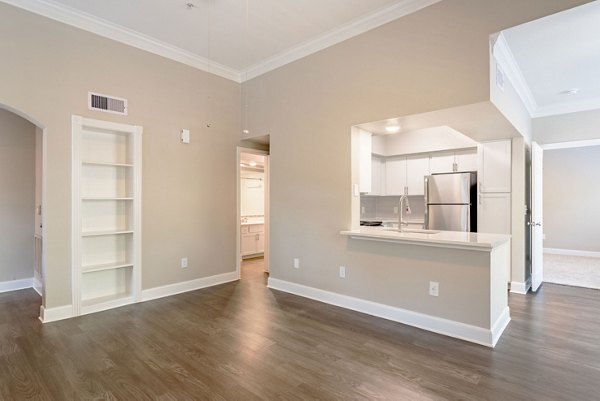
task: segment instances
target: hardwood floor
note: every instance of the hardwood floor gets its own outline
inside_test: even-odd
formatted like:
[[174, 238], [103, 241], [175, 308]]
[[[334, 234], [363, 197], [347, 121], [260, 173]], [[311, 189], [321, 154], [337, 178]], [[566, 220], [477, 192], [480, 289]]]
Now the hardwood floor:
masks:
[[452, 399], [473, 400], [598, 400], [600, 387], [600, 291], [545, 284], [537, 295], [510, 295], [512, 321], [494, 350], [391, 322], [268, 289], [260, 260], [245, 261], [242, 281], [69, 320], [42, 325], [37, 319], [40, 301], [33, 289], [0, 294], [0, 400], [85, 400], [94, 399], [117, 400], [433, 400]]

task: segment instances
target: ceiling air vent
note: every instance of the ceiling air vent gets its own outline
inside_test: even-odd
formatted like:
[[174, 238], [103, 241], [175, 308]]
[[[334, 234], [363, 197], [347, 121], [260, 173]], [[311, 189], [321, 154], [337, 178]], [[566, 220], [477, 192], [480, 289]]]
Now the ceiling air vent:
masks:
[[88, 92], [88, 106], [90, 110], [94, 110], [103, 111], [111, 113], [123, 115], [127, 115], [127, 100], [125, 99], [104, 95], [96, 93]]

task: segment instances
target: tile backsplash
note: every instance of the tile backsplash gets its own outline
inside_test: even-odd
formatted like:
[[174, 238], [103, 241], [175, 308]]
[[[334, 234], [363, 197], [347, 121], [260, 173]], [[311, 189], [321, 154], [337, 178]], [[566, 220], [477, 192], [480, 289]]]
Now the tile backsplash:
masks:
[[[361, 196], [361, 212], [360, 216], [361, 220], [369, 219], [387, 220], [398, 219], [398, 213], [394, 213], [394, 207], [398, 207], [400, 198], [400, 196]], [[404, 214], [406, 220], [422, 220], [424, 217], [425, 204], [424, 206], [424, 196], [409, 196], [408, 198], [412, 212], [410, 215]]]

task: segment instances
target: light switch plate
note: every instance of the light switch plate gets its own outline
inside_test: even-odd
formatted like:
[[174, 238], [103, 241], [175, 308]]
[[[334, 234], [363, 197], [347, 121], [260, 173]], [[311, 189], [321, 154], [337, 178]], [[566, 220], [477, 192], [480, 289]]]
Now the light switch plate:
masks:
[[181, 142], [185, 144], [189, 144], [190, 142], [190, 131], [186, 129], [182, 129], [181, 132]]

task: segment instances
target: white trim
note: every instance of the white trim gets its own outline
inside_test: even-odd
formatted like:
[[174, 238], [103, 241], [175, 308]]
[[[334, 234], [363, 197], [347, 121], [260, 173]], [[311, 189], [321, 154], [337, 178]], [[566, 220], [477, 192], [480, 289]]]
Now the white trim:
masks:
[[268, 278], [268, 288], [282, 291], [348, 309], [408, 325], [441, 334], [490, 347], [494, 347], [500, 336], [510, 320], [509, 307], [505, 309], [490, 330], [484, 328], [445, 319], [408, 310], [348, 296], [273, 278]]
[[51, 0], [0, 0], [0, 1], [116, 41], [158, 55], [239, 83], [253, 78], [368, 31], [434, 4], [442, 0], [399, 0], [387, 7], [375, 11], [363, 17], [350, 22], [262, 61], [241, 71], [235, 69], [200, 56], [187, 50], [166, 43], [149, 36]]
[[526, 282], [522, 282], [512, 281], [510, 284], [510, 292], [513, 293], [524, 295], [528, 293], [528, 292], [531, 287], [531, 279], [529, 278]]
[[81, 314], [81, 247], [81, 198], [80, 200], [81, 192], [80, 188], [81, 180], [81, 160], [80, 156], [81, 138], [81, 134], [83, 127], [83, 118], [80, 116], [72, 115], [71, 140], [71, 220], [71, 273], [72, 311], [71, 316], [77, 316]]
[[498, 341], [511, 320], [510, 315], [510, 310], [507, 305], [496, 321], [492, 326], [491, 330], [492, 338], [492, 343], [491, 348], [495, 347]]
[[91, 305], [82, 305], [80, 309], [80, 315], [84, 315], [99, 312], [108, 310], [132, 304], [135, 302], [134, 296], [127, 296], [129, 297], [118, 298], [103, 302], [95, 303]]
[[[142, 291], [141, 302], [143, 302], [187, 292], [230, 282], [238, 280], [236, 272], [230, 272], [213, 276], [153, 288]], [[48, 309], [43, 306], [40, 307], [40, 320], [45, 323], [71, 318], [77, 316], [73, 314], [74, 308], [72, 304]], [[123, 306], [133, 304], [135, 298], [131, 297], [117, 299], [94, 305], [81, 307], [82, 315], [98, 312]]]
[[42, 323], [47, 323], [67, 319], [73, 317], [73, 305], [68, 305], [52, 308], [46, 308], [42, 305], [40, 308], [40, 316], [39, 318]]
[[600, 139], [593, 139], [589, 140], [572, 141], [555, 143], [545, 144], [539, 144], [543, 150], [554, 150], [559, 149], [576, 148], [580, 147], [599, 146], [600, 144]]
[[500, 66], [505, 76], [512, 85], [516, 92], [523, 102], [530, 116], [534, 115], [538, 109], [537, 103], [528, 85], [503, 33], [500, 33], [497, 38], [492, 48], [493, 57]]
[[34, 276], [32, 284], [32, 288], [41, 296], [43, 296], [43, 282], [41, 278], [36, 271], [35, 273], [34, 271]]
[[391, 5], [375, 11], [367, 15], [336, 28], [313, 39], [304, 42], [266, 59], [247, 68], [241, 71], [242, 82], [249, 80], [322, 50], [378, 27], [437, 3], [442, 0], [400, 0]]
[[26, 278], [28, 279], [12, 280], [13, 281], [0, 282], [0, 293], [19, 290], [25, 289], [33, 287], [33, 278]]
[[537, 118], [570, 113], [592, 110], [600, 108], [600, 99], [596, 98], [565, 102], [543, 106], [538, 105], [532, 92], [509, 46], [503, 33], [500, 33], [495, 42], [492, 49], [492, 53], [496, 61], [501, 67], [505, 76], [511, 83], [517, 94], [523, 102], [531, 118]]
[[50, 0], [0, 0], [1, 1], [26, 10], [104, 37], [184, 64], [198, 69], [240, 83], [240, 72], [234, 69], [207, 59], [191, 52], [166, 43], [151, 37], [73, 8]]
[[546, 254], [562, 255], [571, 256], [589, 257], [594, 258], [600, 258], [600, 252], [591, 251], [573, 250], [568, 249], [548, 248], [544, 248], [543, 251]]
[[182, 293], [222, 284], [238, 280], [239, 277], [236, 271], [221, 274], [173, 284], [142, 290], [141, 299], [142, 302], [157, 299]]

